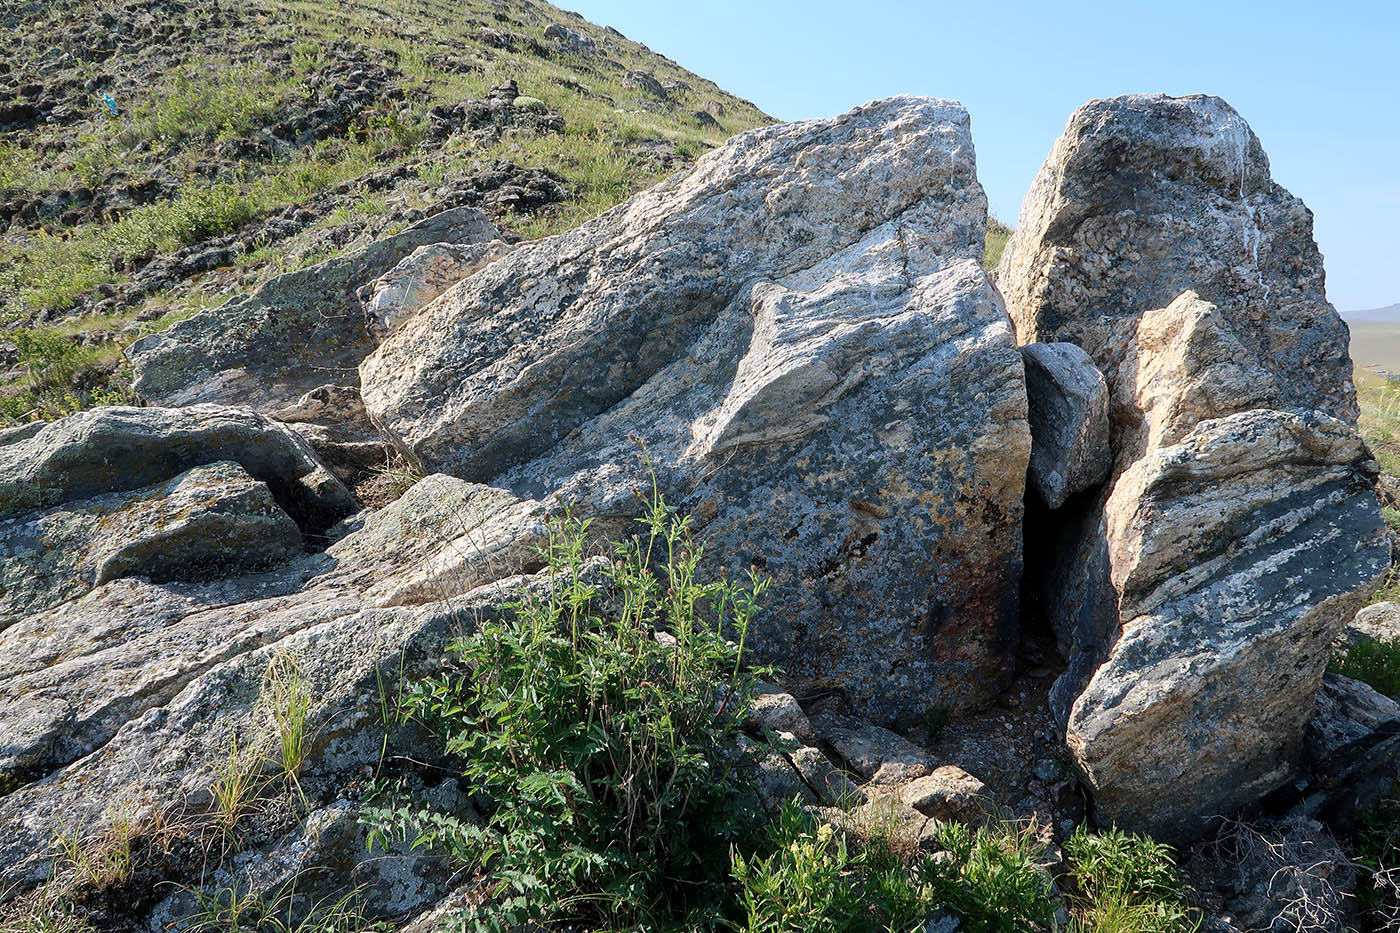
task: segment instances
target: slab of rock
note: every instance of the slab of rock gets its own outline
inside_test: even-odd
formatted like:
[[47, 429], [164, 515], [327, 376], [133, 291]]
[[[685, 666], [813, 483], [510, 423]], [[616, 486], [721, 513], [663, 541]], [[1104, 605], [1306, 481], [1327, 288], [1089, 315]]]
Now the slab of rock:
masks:
[[54, 509], [19, 514], [0, 522], [0, 629], [24, 615], [44, 610], [117, 578], [139, 576], [156, 582], [187, 581], [238, 575], [266, 569], [303, 553], [303, 538], [295, 522], [278, 504], [265, 484], [252, 478], [237, 463], [225, 462], [189, 470], [163, 483], [136, 490], [69, 502]]
[[892, 785], [903, 784], [929, 774], [933, 769], [927, 754], [920, 748], [892, 731], [854, 718], [832, 714], [819, 714], [810, 721], [824, 741], [832, 747], [843, 763], [863, 779], [874, 785]]
[[308, 391], [325, 384], [356, 385], [356, 366], [374, 347], [356, 291], [390, 270], [417, 248], [432, 243], [474, 243], [495, 240], [498, 233], [479, 210], [458, 207], [428, 217], [399, 233], [316, 265], [274, 277], [249, 294], [201, 312], [159, 333], [136, 340], [126, 351], [133, 370], [134, 389], [150, 403], [177, 406], [208, 402], [247, 406], [265, 411], [291, 404]]
[[802, 708], [793, 696], [766, 685], [760, 685], [744, 723], [745, 729], [760, 736], [766, 733], [790, 733], [805, 744], [816, 740], [816, 733]]
[[752, 565], [772, 577], [778, 613], [762, 615], [749, 641], [806, 692], [839, 687], [864, 711], [885, 720], [920, 716], [932, 706], [965, 707], [990, 697], [1011, 667], [1025, 471], [1030, 452], [1022, 364], [996, 293], [979, 264], [985, 214], [965, 111], [946, 101], [894, 97], [838, 117], [753, 131], [704, 156], [694, 167], [569, 233], [519, 248], [454, 287], [391, 335], [360, 367], [367, 412], [412, 462], [509, 490], [523, 500], [568, 499], [588, 514], [619, 520], [636, 513], [647, 478], [629, 434], [646, 443], [663, 493], [694, 516], [714, 561], [732, 569]]
[[1191, 839], [1211, 816], [1247, 807], [1297, 774], [1306, 722], [1334, 639], [1385, 570], [1390, 556], [1371, 483], [1374, 466], [1357, 435], [1345, 328], [1326, 300], [1307, 208], [1271, 180], [1262, 148], [1239, 116], [1218, 98], [1131, 96], [1090, 103], [1075, 113], [1034, 182], [997, 277], [1022, 340], [1071, 341], [1085, 350], [1108, 381], [1113, 469], [1101, 495], [1062, 521], [1044, 603], [1070, 665], [1051, 695], [1075, 759], [1103, 818], [1171, 840]]
[[437, 243], [419, 247], [391, 270], [360, 289], [359, 295], [372, 333], [381, 338], [397, 329], [402, 323], [452, 286], [509, 251], [510, 247], [501, 239], [487, 242], [463, 244]]
[[1029, 478], [1049, 509], [1059, 509], [1068, 497], [1100, 483], [1107, 477], [1112, 461], [1109, 439], [1107, 382], [1087, 354], [1076, 345], [1064, 343], [1034, 343], [1021, 347], [1026, 376], [1032, 446]]
[[1309, 785], [1304, 805], [1307, 815], [1322, 818], [1342, 833], [1354, 826], [1359, 816], [1370, 807], [1379, 793], [1388, 790], [1397, 773], [1396, 755], [1400, 750], [1400, 704], [1359, 681], [1329, 673], [1325, 675], [1306, 734]]
[[14, 434], [0, 442], [0, 517], [110, 493], [134, 490], [169, 479], [193, 467], [224, 461], [238, 464], [248, 475], [267, 485], [273, 497], [307, 534], [317, 535], [359, 507], [344, 486], [321, 465], [307, 444], [289, 429], [256, 412], [211, 404], [178, 409], [121, 407], [94, 408], [42, 426], [38, 431]]

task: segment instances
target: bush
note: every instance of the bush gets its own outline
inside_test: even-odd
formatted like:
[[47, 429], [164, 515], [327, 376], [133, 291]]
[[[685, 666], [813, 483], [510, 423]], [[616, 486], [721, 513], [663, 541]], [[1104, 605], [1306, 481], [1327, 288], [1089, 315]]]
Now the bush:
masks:
[[1400, 695], [1400, 642], [1384, 642], [1370, 638], [1363, 638], [1347, 650], [1345, 654], [1330, 665], [1330, 671], [1366, 683], [1381, 693], [1392, 697]]
[[1071, 867], [1067, 877], [1068, 897], [1073, 908], [1073, 930], [1077, 933], [1188, 933], [1198, 927], [1183, 905], [1183, 884], [1172, 857], [1172, 848], [1145, 836], [1113, 829], [1091, 835], [1081, 826], [1065, 843], [1064, 854]]
[[400, 838], [439, 848], [468, 864], [481, 864], [494, 880], [495, 900], [462, 920], [473, 929], [507, 929], [534, 923], [584, 924], [632, 929], [713, 916], [728, 893], [728, 846], [759, 822], [737, 768], [734, 742], [755, 681], [743, 665], [743, 642], [765, 584], [754, 576], [745, 584], [697, 581], [702, 551], [691, 538], [689, 520], [677, 518], [653, 489], [641, 533], [620, 544], [604, 578], [614, 592], [606, 607], [599, 589], [584, 578], [588, 524], [566, 516], [550, 524], [548, 586], [513, 605], [504, 620], [483, 622], [474, 634], [452, 645], [453, 670], [414, 685], [404, 701], [411, 712], [438, 732], [472, 788], [492, 801], [485, 825], [474, 825], [458, 814], [431, 811], [394, 801], [367, 805], [362, 818], [371, 829], [371, 846]]
[[959, 823], [938, 823], [935, 828], [935, 839], [942, 852], [937, 858], [927, 857], [920, 861], [915, 876], [928, 886], [935, 901], [964, 919], [968, 928], [992, 933], [1019, 933], [1052, 929], [1057, 905], [1047, 872], [1040, 864], [1044, 855], [1043, 845], [1036, 840], [1036, 826], [998, 820], [974, 829]]

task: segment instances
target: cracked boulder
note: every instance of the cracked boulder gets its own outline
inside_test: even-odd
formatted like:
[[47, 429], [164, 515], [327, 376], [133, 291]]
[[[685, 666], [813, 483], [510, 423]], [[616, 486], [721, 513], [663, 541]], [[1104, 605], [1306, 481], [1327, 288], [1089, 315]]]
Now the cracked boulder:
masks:
[[1356, 406], [1344, 326], [1324, 297], [1322, 266], [1305, 206], [1273, 181], [1260, 143], [1239, 115], [1219, 98], [1135, 95], [1090, 103], [1074, 112], [1028, 194], [997, 278], [1021, 340], [1074, 342], [1107, 379], [1114, 464], [1102, 493], [1062, 521], [1043, 600], [1070, 667], [1052, 692], [1052, 704], [1102, 818], [1178, 842], [1198, 835], [1209, 817], [1245, 809], [1296, 776], [1307, 723], [1333, 642], [1390, 562], [1367, 451], [1355, 431]]
[[418, 466], [509, 490], [521, 499], [560, 498], [617, 527], [642, 506], [637, 491], [651, 482], [631, 437], [643, 443], [667, 500], [692, 514], [714, 564], [743, 572], [749, 566], [773, 578], [775, 611], [759, 617], [748, 642], [805, 693], [840, 688], [863, 713], [887, 722], [918, 717], [935, 707], [966, 708], [992, 697], [1011, 668], [1016, 631], [1024, 482], [1030, 447], [1022, 366], [1000, 298], [979, 264], [986, 211], [965, 110], [951, 102], [903, 96], [866, 105], [839, 117], [765, 128], [737, 137], [681, 173], [571, 232], [519, 248], [463, 281], [399, 327], [359, 368], [369, 417]]
[[1021, 348], [1026, 374], [1030, 427], [1033, 439], [1029, 479], [1049, 509], [1059, 509], [1068, 497], [1097, 485], [1108, 475], [1112, 457], [1109, 444], [1108, 399], [1106, 381], [1085, 352], [1071, 343], [1032, 343]]

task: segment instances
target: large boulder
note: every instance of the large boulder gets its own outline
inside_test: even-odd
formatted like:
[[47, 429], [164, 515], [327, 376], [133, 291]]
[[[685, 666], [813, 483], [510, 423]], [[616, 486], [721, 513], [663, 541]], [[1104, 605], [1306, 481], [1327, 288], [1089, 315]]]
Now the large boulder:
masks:
[[373, 421], [419, 466], [508, 489], [523, 500], [557, 497], [614, 522], [636, 513], [649, 478], [628, 436], [644, 441], [655, 476], [671, 502], [693, 514], [715, 564], [759, 570], [773, 579], [775, 607], [750, 633], [750, 643], [805, 690], [840, 689], [865, 713], [888, 721], [978, 703], [991, 696], [1011, 666], [1015, 635], [1024, 481], [1030, 446], [1022, 365], [999, 297], [979, 264], [986, 211], [965, 110], [946, 101], [903, 97], [872, 103], [836, 118], [771, 127], [738, 136], [694, 166], [574, 231], [522, 247], [452, 288], [390, 335], [361, 366], [362, 395]]
[[159, 333], [136, 340], [127, 350], [137, 392], [150, 403], [173, 406], [207, 402], [246, 406], [266, 411], [289, 404], [321, 385], [356, 385], [356, 366], [375, 346], [356, 291], [387, 272], [421, 246], [436, 243], [486, 243], [496, 238], [498, 233], [479, 210], [458, 207], [430, 216], [401, 232], [322, 263], [274, 277], [249, 294], [201, 312]]
[[1260, 143], [1237, 113], [1215, 97], [1132, 96], [1091, 102], [1073, 114], [1030, 190], [997, 277], [1022, 341], [1069, 341], [1084, 349], [1108, 381], [1113, 467], [1104, 490], [1077, 514], [1062, 517], [1042, 596], [1070, 666], [1051, 695], [1070, 747], [1103, 817], [1178, 840], [1198, 834], [1207, 818], [1247, 806], [1294, 776], [1308, 719], [1334, 639], [1388, 565], [1389, 552], [1372, 485], [1373, 462], [1355, 432], [1356, 405], [1344, 327], [1324, 296], [1322, 268], [1305, 206], [1272, 181]]

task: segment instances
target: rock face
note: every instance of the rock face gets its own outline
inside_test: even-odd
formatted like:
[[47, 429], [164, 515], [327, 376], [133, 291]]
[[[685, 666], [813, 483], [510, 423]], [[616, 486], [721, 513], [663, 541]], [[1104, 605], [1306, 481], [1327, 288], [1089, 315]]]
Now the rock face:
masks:
[[1169, 838], [1191, 838], [1209, 816], [1246, 806], [1291, 778], [1332, 641], [1390, 561], [1366, 452], [1354, 429], [1356, 412], [1344, 326], [1326, 301], [1307, 208], [1271, 180], [1263, 150], [1241, 117], [1218, 98], [1131, 96], [1091, 103], [1075, 112], [1033, 184], [998, 274], [1021, 340], [1073, 342], [1085, 351], [1108, 380], [1113, 468], [1104, 493], [1081, 514], [1065, 515], [1044, 602], [1070, 666], [1053, 694], [1069, 745], [1104, 817]]
[[1021, 348], [1026, 374], [1030, 427], [1033, 439], [1029, 477], [1047, 507], [1058, 510], [1069, 496], [1087, 489], [1107, 478], [1112, 458], [1109, 444], [1108, 397], [1106, 382], [1087, 354], [1076, 345], [1063, 343], [1032, 343]]
[[860, 710], [889, 720], [985, 700], [1009, 668], [1015, 631], [1024, 477], [1030, 448], [1022, 367], [1001, 302], [978, 262], [986, 216], [965, 111], [945, 101], [893, 97], [832, 119], [773, 127], [738, 136], [695, 166], [570, 233], [518, 249], [448, 291], [392, 334], [361, 366], [362, 391], [370, 418], [419, 466], [509, 489], [524, 500], [554, 495], [613, 520], [635, 513], [647, 478], [627, 437], [644, 440], [667, 498], [694, 514], [717, 564], [757, 567], [773, 578], [780, 611], [764, 617], [750, 641], [804, 687], [845, 689]]
[[381, 336], [389, 334], [425, 305], [456, 283], [507, 252], [509, 248], [503, 241], [493, 240], [488, 242], [467, 244], [437, 243], [419, 247], [390, 271], [362, 289], [360, 293], [371, 332]]
[[418, 247], [433, 243], [472, 243], [493, 241], [498, 234], [480, 211], [458, 207], [429, 217], [399, 233], [337, 258], [273, 278], [252, 293], [196, 315], [164, 331], [135, 341], [128, 349], [136, 391], [149, 402], [166, 405], [185, 405], [201, 402], [247, 405], [264, 411], [289, 404], [319, 385], [355, 385], [357, 364], [374, 347], [355, 291], [390, 270]]

